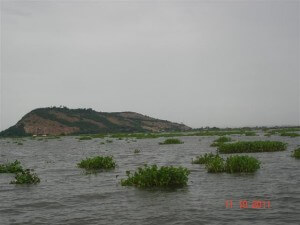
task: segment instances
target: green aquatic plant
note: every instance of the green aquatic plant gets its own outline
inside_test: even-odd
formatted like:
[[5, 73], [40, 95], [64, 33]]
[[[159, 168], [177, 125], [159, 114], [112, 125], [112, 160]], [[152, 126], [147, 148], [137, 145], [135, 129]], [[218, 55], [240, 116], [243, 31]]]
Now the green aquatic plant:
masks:
[[219, 137], [218, 139], [214, 140], [214, 142], [209, 146], [213, 147], [216, 147], [226, 142], [229, 142], [233, 140], [229, 137], [223, 136]]
[[292, 154], [292, 157], [294, 157], [298, 159], [300, 159], [300, 148], [298, 148], [294, 150]]
[[192, 161], [192, 164], [206, 164], [210, 161], [216, 157], [220, 157], [219, 155], [215, 155], [212, 153], [206, 153], [203, 155], [197, 156], [195, 160], [194, 158]]
[[300, 134], [291, 132], [282, 132], [281, 134], [280, 132], [280, 136], [296, 137], [300, 136]]
[[87, 158], [81, 161], [78, 165], [79, 168], [83, 168], [87, 170], [92, 170], [107, 169], [111, 169], [115, 168], [116, 164], [112, 156], [97, 156], [95, 157]]
[[37, 175], [38, 174], [32, 173], [31, 174], [30, 169], [26, 169], [26, 170], [20, 172], [16, 174], [15, 179], [14, 181], [11, 181], [11, 184], [36, 184], [40, 182], [40, 180]]
[[142, 169], [142, 167], [138, 168], [136, 172], [132, 173], [130, 171], [126, 171], [127, 179], [121, 179], [121, 186], [135, 186], [141, 188], [149, 188], [153, 187], [168, 188], [174, 188], [186, 186], [188, 181], [188, 176], [191, 172], [186, 168], [181, 167], [165, 166], [160, 167], [159, 169], [157, 165], [148, 166], [146, 165]]
[[207, 161], [205, 165], [205, 167], [207, 170], [207, 172], [212, 173], [217, 173], [224, 172], [224, 159], [219, 156], [218, 157], [214, 157]]
[[112, 140], [107, 139], [106, 142], [108, 143], [112, 143], [114, 141]]
[[254, 132], [252, 131], [248, 131], [244, 133], [246, 137], [247, 136], [254, 136], [258, 135]]
[[183, 144], [183, 142], [181, 140], [177, 139], [173, 138], [175, 139], [167, 139], [163, 141], [165, 142], [161, 142], [158, 144], [162, 145], [171, 144]]
[[219, 146], [218, 145], [218, 149], [219, 153], [225, 153], [223, 154], [232, 153], [243, 153], [262, 152], [267, 152], [284, 151], [286, 148], [286, 143], [275, 141], [260, 141], [246, 142], [240, 141], [242, 142], [229, 143], [225, 143]]
[[18, 160], [15, 161], [11, 163], [1, 164], [0, 165], [0, 173], [15, 173], [22, 172], [23, 170], [23, 168], [21, 164]]
[[81, 136], [77, 138], [80, 140], [92, 140], [92, 137], [88, 136]]
[[139, 149], [135, 149], [134, 152], [136, 154], [140, 153], [141, 151]]
[[260, 168], [260, 162], [256, 158], [249, 156], [241, 156], [237, 155], [235, 156], [231, 156], [227, 158], [225, 165], [225, 172], [230, 173], [237, 173], [241, 172], [250, 173], [254, 172]]

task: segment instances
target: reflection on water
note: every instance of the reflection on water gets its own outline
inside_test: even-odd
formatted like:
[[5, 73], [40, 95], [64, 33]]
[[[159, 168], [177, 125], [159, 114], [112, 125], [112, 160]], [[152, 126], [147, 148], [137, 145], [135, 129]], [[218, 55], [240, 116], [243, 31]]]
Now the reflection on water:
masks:
[[[191, 165], [191, 158], [206, 152], [215, 152], [215, 148], [209, 146], [216, 137], [180, 137], [185, 143], [180, 145], [158, 145], [164, 138], [139, 140], [128, 143], [124, 140], [115, 140], [111, 143], [101, 144], [101, 139], [80, 142], [73, 137], [65, 137], [60, 140], [37, 141], [28, 139], [20, 145], [4, 139], [0, 140], [0, 163], [7, 161], [20, 160], [25, 167], [33, 168], [41, 179], [41, 184], [30, 186], [21, 186], [8, 184], [13, 178], [13, 174], [0, 174], [0, 224], [79, 224], [218, 224], [298, 224], [299, 220], [300, 198], [300, 161], [290, 157], [291, 153], [300, 143], [300, 139], [274, 136], [267, 138], [262, 135], [255, 137], [231, 136], [236, 140], [279, 140], [289, 143], [287, 151], [271, 153], [254, 153], [250, 154], [262, 161], [262, 168], [256, 173], [251, 175], [231, 174], [208, 174], [203, 165]], [[140, 190], [133, 187], [123, 187], [118, 183], [125, 175], [125, 170], [132, 170], [145, 164], [172, 165], [183, 165], [191, 170], [187, 187], [173, 191], [160, 191]], [[103, 173], [86, 175], [82, 170], [77, 168], [76, 164], [83, 158], [97, 155], [113, 155], [117, 162], [118, 166], [115, 170]], [[252, 200], [261, 200], [270, 201], [271, 209], [251, 209]], [[249, 204], [249, 209], [240, 209], [239, 200], [247, 200]], [[225, 200], [233, 200], [233, 207], [225, 209]], [[134, 153], [135, 148], [142, 151], [138, 154]]]

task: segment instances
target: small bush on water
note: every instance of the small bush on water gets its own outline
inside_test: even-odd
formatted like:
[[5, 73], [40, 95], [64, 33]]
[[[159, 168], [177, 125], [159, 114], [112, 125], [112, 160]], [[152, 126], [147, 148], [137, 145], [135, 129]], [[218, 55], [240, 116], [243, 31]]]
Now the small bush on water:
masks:
[[105, 156], [107, 157], [101, 156], [95, 156], [97, 157], [87, 158], [81, 161], [78, 165], [79, 168], [83, 168], [87, 170], [91, 170], [106, 169], [111, 169], [115, 168], [116, 164], [112, 156]]
[[203, 155], [197, 156], [195, 160], [192, 160], [192, 163], [195, 164], [205, 164], [207, 163], [216, 157], [219, 157], [219, 155], [215, 155], [211, 153], [206, 153]]
[[4, 164], [0, 164], [0, 173], [15, 173], [22, 172], [23, 170], [23, 169], [20, 162], [17, 159], [15, 162], [11, 163]]
[[230, 173], [236, 173], [241, 172], [250, 173], [254, 172], [260, 168], [260, 162], [256, 158], [249, 156], [241, 156], [237, 155], [235, 156], [231, 156], [228, 158], [227, 159], [225, 165], [225, 172]]
[[273, 141], [254, 141], [252, 142], [241, 142], [229, 143], [225, 143], [219, 146], [218, 147], [219, 152], [227, 154], [228, 153], [242, 153], [261, 152], [269, 152], [282, 151], [286, 149], [286, 144], [281, 142]]
[[161, 145], [170, 144], [182, 144], [183, 142], [181, 140], [177, 139], [167, 139], [163, 142], [158, 143]]
[[15, 181], [11, 181], [11, 184], [36, 184], [40, 182], [40, 180], [36, 174], [35, 173], [31, 173], [30, 170], [31, 169], [27, 169], [21, 172], [16, 174], [15, 179]]
[[298, 159], [300, 159], [300, 148], [296, 149], [293, 151], [292, 157], [294, 157]]
[[156, 165], [148, 166], [147, 165], [143, 168], [138, 168], [138, 170], [132, 174], [128, 171], [126, 172], [127, 176], [127, 179], [121, 179], [121, 186], [135, 186], [141, 188], [159, 187], [164, 188], [173, 188], [186, 186], [188, 181], [188, 176], [190, 172], [187, 168], [179, 167], [167, 166], [163, 166], [159, 168]]

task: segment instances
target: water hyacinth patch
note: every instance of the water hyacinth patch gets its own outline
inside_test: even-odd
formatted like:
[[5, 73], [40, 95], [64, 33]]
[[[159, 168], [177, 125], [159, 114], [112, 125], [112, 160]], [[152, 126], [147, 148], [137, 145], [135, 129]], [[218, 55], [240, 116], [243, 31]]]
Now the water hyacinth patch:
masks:
[[195, 160], [194, 158], [192, 161], [192, 164], [207, 164], [208, 162], [216, 157], [219, 157], [219, 155], [215, 155], [211, 153], [206, 153], [203, 155], [197, 156]]
[[127, 179], [121, 179], [121, 186], [135, 186], [141, 188], [150, 188], [154, 187], [167, 188], [174, 188], [183, 187], [187, 185], [188, 180], [188, 176], [191, 172], [186, 168], [181, 167], [165, 166], [160, 167], [159, 169], [157, 165], [148, 166], [146, 164], [143, 168], [141, 167], [136, 170], [133, 174], [128, 171], [126, 172], [127, 176]]
[[230, 173], [240, 173], [238, 172], [252, 173], [259, 169], [260, 167], [260, 162], [256, 158], [249, 156], [241, 156], [237, 155], [235, 156], [231, 156], [227, 158], [225, 166], [225, 172]]
[[267, 152], [284, 151], [286, 148], [286, 143], [275, 141], [260, 141], [246, 142], [240, 141], [242, 142], [229, 143], [225, 143], [221, 145], [218, 146], [218, 151], [225, 154], [232, 153], [243, 153], [262, 152]]
[[223, 136], [215, 140], [214, 141], [214, 142], [209, 146], [214, 147], [218, 146], [226, 142], [229, 142], [233, 140], [229, 137]]
[[292, 154], [292, 157], [294, 157], [298, 159], [300, 159], [300, 148], [298, 148], [294, 150]]
[[116, 165], [116, 163], [113, 158], [112, 156], [97, 156], [95, 157], [87, 158], [81, 161], [78, 165], [79, 168], [83, 168], [87, 170], [91, 170], [108, 169], [114, 169]]
[[294, 137], [296, 137], [300, 136], [300, 134], [291, 132], [282, 132], [284, 133], [280, 133], [280, 136]]
[[167, 139], [163, 142], [158, 143], [161, 145], [170, 144], [183, 144], [183, 142], [181, 140], [177, 139]]
[[207, 169], [207, 172], [212, 173], [217, 173], [224, 172], [224, 159], [218, 156], [219, 157], [215, 157], [210, 160], [205, 164], [205, 168]]
[[11, 181], [11, 184], [36, 184], [40, 182], [40, 180], [36, 174], [35, 173], [31, 173], [30, 170], [31, 169], [27, 169], [21, 172], [16, 174], [15, 179], [14, 181]]
[[77, 139], [81, 140], [92, 140], [92, 137], [88, 136], [82, 136]]
[[23, 168], [21, 164], [17, 159], [16, 161], [12, 163], [0, 164], [0, 173], [15, 173], [22, 172], [23, 170]]
[[136, 154], [140, 153], [141, 151], [139, 149], [135, 149], [134, 152]]

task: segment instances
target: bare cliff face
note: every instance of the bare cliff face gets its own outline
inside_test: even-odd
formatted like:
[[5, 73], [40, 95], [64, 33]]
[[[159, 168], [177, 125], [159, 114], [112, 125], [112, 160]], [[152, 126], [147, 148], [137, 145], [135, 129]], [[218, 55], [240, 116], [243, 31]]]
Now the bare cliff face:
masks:
[[15, 125], [1, 132], [0, 136], [12, 136], [41, 135], [43, 134], [48, 135], [61, 135], [80, 134], [103, 133], [139, 132], [149, 132], [172, 131], [183, 131], [190, 130], [191, 128], [183, 124], [174, 123], [169, 121], [156, 119], [134, 112], [115, 112], [111, 113], [103, 112], [98, 112], [91, 109], [73, 109], [52, 107], [50, 108], [42, 108], [36, 109], [27, 114]]

